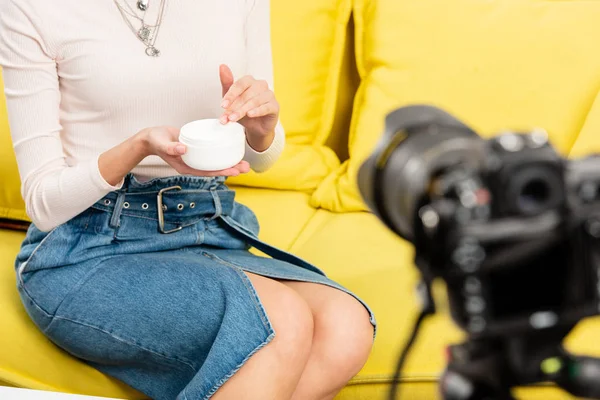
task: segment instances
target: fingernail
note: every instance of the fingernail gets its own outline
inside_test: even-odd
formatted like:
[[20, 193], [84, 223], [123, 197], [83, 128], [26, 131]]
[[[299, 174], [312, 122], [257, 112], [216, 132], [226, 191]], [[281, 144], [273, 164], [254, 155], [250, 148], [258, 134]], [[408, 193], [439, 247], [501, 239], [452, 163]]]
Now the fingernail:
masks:
[[177, 153], [183, 155], [181, 154], [185, 154], [186, 150], [186, 148], [185, 146], [180, 144], [181, 145], [177, 145], [176, 148], [175, 147]]
[[224, 100], [221, 104], [221, 107], [225, 109], [226, 108], [229, 106], [230, 102], [228, 100]]
[[224, 125], [227, 124], [228, 120], [228, 116], [226, 115], [224, 115], [220, 117], [220, 123]]
[[229, 120], [232, 121], [237, 121], [239, 117], [237, 113], [231, 113], [233, 114], [229, 115]]

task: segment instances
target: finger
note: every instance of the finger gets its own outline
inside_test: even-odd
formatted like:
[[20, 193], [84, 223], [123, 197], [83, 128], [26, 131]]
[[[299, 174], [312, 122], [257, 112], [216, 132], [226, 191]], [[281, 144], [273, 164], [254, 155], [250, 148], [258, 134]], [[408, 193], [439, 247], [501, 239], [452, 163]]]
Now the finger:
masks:
[[180, 157], [169, 159], [169, 164], [179, 173], [183, 175], [189, 175], [209, 177], [224, 176], [228, 177], [233, 176], [237, 176], [242, 173], [246, 173], [250, 171], [249, 164], [245, 161], [243, 161], [231, 168], [226, 169], [217, 171], [206, 171], [194, 169], [185, 164]]
[[267, 81], [259, 81], [255, 80], [250, 87], [245, 90], [241, 95], [237, 97], [227, 109], [230, 113], [236, 111], [252, 98], [261, 94], [265, 92], [271, 92], [268, 85]]
[[235, 166], [227, 169], [216, 171], [208, 171], [207, 173], [211, 176], [237, 176], [243, 173], [247, 173], [251, 170], [247, 161], [242, 161]]
[[222, 95], [223, 97], [227, 93], [234, 82], [234, 78], [233, 74], [231, 70], [227, 65], [224, 64], [220, 65], [219, 70], [220, 79], [222, 87]]
[[226, 109], [230, 107], [230, 106], [235, 100], [239, 96], [250, 87], [253, 83], [255, 81], [253, 77], [249, 76], [245, 76], [232, 84], [227, 92], [224, 96], [221, 106]]
[[250, 166], [248, 162], [246, 161], [242, 161], [233, 168], [235, 168], [242, 173], [246, 173], [250, 172]]
[[261, 105], [255, 108], [251, 109], [247, 112], [248, 117], [253, 118], [263, 117], [269, 115], [277, 115], [279, 111], [279, 105], [276, 100], [271, 102]]
[[260, 94], [250, 99], [237, 110], [230, 114], [228, 118], [231, 122], [236, 122], [245, 117], [248, 112], [255, 109], [259, 108], [270, 103], [275, 102], [274, 94], [269, 91], [260, 93]]
[[176, 170], [179, 173], [183, 175], [189, 175], [206, 177], [227, 176], [236, 176], [240, 175], [240, 171], [234, 168], [227, 169], [218, 171], [209, 171], [197, 170], [189, 167], [184, 164], [179, 166], [179, 163], [173, 163], [177, 165], [172, 165]]
[[162, 150], [167, 154], [171, 156], [179, 156], [185, 154], [187, 150], [186, 146], [179, 142], [168, 142], [164, 144]]

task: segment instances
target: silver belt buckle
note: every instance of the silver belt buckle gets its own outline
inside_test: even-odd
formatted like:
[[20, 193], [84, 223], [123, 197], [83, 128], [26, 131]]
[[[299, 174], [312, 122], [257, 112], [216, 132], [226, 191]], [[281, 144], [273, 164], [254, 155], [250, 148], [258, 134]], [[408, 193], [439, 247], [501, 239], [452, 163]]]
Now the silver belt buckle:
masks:
[[159, 229], [161, 233], [166, 234], [176, 232], [182, 229], [182, 226], [178, 226], [177, 228], [170, 230], [164, 230], [165, 223], [164, 219], [163, 200], [163, 194], [168, 191], [175, 190], [179, 190], [183, 189], [179, 186], [172, 186], [159, 190], [157, 197], [157, 205], [158, 215]]

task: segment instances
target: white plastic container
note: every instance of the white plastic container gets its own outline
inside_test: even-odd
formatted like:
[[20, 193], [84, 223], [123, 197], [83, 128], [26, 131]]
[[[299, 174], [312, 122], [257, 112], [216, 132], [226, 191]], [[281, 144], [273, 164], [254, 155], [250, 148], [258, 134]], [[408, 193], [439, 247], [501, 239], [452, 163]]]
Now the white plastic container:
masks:
[[243, 126], [237, 123], [230, 122], [225, 125], [221, 124], [218, 119], [204, 119], [191, 122], [183, 126], [180, 131], [179, 141], [187, 146], [187, 152], [182, 157], [183, 161], [192, 168], [205, 171], [216, 171], [230, 168], [236, 165], [243, 159], [245, 151], [245, 144], [246, 138]]

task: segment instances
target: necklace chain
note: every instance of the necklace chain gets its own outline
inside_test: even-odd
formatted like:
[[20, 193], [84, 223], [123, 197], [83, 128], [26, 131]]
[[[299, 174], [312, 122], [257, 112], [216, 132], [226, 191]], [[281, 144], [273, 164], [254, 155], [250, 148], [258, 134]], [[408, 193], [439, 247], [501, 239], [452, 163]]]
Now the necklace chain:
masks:
[[130, 11], [128, 11], [124, 9], [123, 10], [126, 14], [136, 19], [141, 22], [144, 26], [154, 28], [158, 25], [153, 25], [145, 23], [145, 18], [147, 7], [143, 12], [144, 17], [140, 17], [133, 8], [126, 0], [125, 4], [129, 10]]
[[[163, 19], [166, 2], [166, 0], [161, 0], [159, 7], [159, 11], [155, 25], [150, 25], [145, 23], [146, 10], [144, 10], [144, 18], [139, 17], [127, 2], [124, 3], [129, 9], [129, 13], [117, 0], [113, 0], [124, 20], [134, 34], [146, 47], [145, 52], [148, 56], [155, 57], [160, 56], [160, 51], [155, 46], [155, 45]], [[141, 27], [137, 30], [127, 16], [128, 15], [142, 22], [141, 23]], [[154, 28], [154, 33], [152, 33], [152, 28]]]

